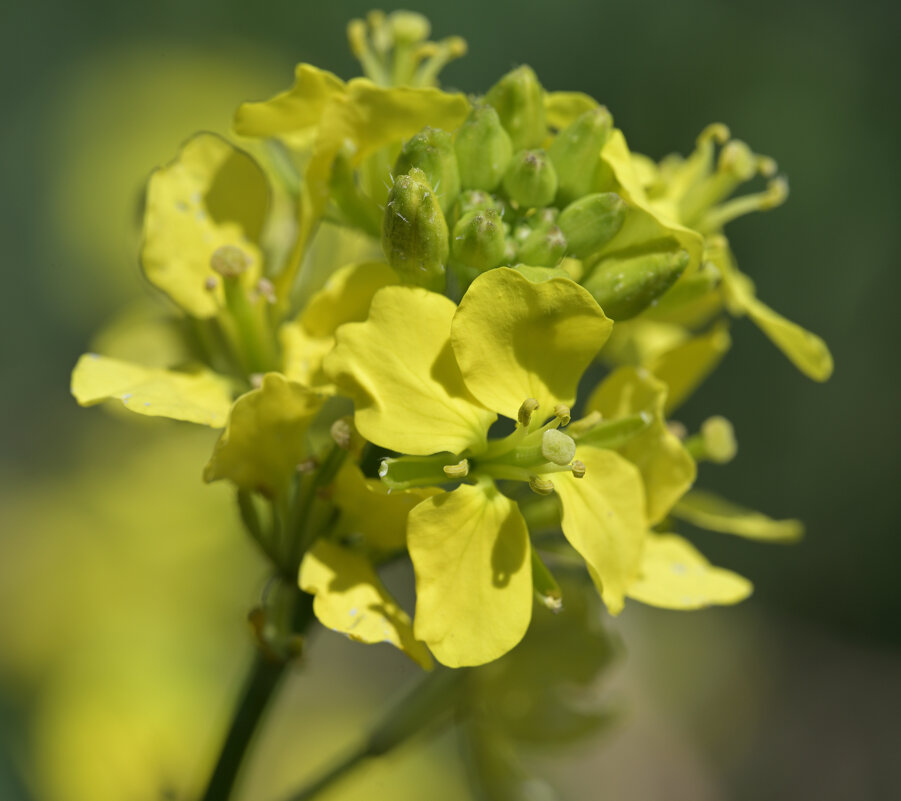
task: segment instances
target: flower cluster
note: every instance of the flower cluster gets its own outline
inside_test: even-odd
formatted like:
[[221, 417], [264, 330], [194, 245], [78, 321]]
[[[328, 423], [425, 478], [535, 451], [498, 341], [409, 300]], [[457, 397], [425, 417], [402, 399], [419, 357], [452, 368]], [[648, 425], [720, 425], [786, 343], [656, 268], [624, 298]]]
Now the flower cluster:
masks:
[[[737, 216], [781, 204], [788, 191], [774, 164], [715, 124], [703, 132], [692, 155], [655, 162], [631, 151], [607, 108], [580, 92], [547, 92], [526, 65], [510, 71], [479, 97], [442, 91], [436, 81], [444, 64], [466, 51], [460, 38], [430, 42], [428, 23], [419, 15], [399, 12], [351, 22], [349, 41], [367, 76], [346, 81], [306, 63], [297, 66], [294, 87], [266, 101], [243, 104], [234, 117], [234, 142], [199, 133], [148, 181], [140, 263], [147, 279], [171, 301], [166, 311], [130, 315], [103, 339], [107, 353], [83, 355], [73, 373], [72, 390], [81, 405], [117, 400], [130, 411], [223, 429], [203, 476], [233, 483], [246, 530], [268, 557], [282, 588], [251, 616], [260, 648], [278, 660], [297, 653], [290, 602], [299, 590], [314, 597], [314, 613], [325, 626], [366, 643], [389, 642], [423, 665], [474, 666], [498, 660], [522, 641], [536, 608], [565, 608], [575, 563], [613, 615], [630, 599], [672, 610], [739, 602], [752, 591], [748, 580], [711, 564], [673, 528], [678, 521], [761, 540], [791, 540], [801, 533], [797, 521], [776, 521], [694, 488], [698, 462], [729, 462], [737, 450], [729, 421], [714, 415], [693, 435], [669, 418], [728, 352], [730, 316], [747, 315], [807, 376], [824, 381], [833, 367], [824, 342], [765, 306], [735, 262], [722, 227]], [[408, 557], [415, 574], [416, 608], [412, 619], [383, 584], [379, 567]], [[731, 196], [757, 175], [770, 181], [761, 193]]]

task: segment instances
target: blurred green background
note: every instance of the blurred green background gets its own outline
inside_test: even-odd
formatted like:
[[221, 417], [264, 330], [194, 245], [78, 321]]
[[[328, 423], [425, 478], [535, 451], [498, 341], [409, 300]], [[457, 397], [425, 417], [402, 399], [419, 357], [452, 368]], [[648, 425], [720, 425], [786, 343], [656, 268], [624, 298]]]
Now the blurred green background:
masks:
[[[498, 2], [407, 3], [432, 18], [434, 36], [463, 35], [471, 53], [444, 71], [444, 86], [478, 93], [515, 64], [529, 63], [548, 89], [584, 90], [609, 106], [633, 149], [658, 158], [673, 150], [688, 152], [705, 124], [721, 120], [758, 152], [774, 156], [792, 184], [787, 206], [736, 221], [727, 229], [740, 264], [773, 307], [826, 338], [836, 358], [836, 376], [823, 387], [804, 379], [747, 321], [735, 324], [733, 352], [680, 416], [691, 428], [715, 412], [734, 421], [741, 451], [729, 467], [702, 467], [703, 484], [774, 516], [800, 516], [809, 530], [801, 545], [781, 548], [691, 531], [711, 560], [753, 578], [756, 595], [739, 609], [682, 615], [630, 606], [617, 624], [630, 650], [609, 690], [625, 709], [619, 729], [570, 753], [540, 758], [573, 799], [884, 799], [901, 797], [901, 650], [900, 533], [893, 509], [900, 466], [898, 332], [901, 105], [897, 93], [901, 15], [895, 2], [808, 1]], [[183, 771], [203, 773], [241, 675], [248, 644], [241, 620], [259, 589], [262, 568], [233, 529], [227, 492], [201, 485], [199, 473], [215, 434], [77, 409], [67, 392], [68, 373], [95, 333], [121, 306], [146, 293], [136, 262], [142, 182], [198, 127], [226, 132], [235, 105], [288, 87], [295, 61], [308, 61], [347, 78], [359, 72], [345, 45], [344, 25], [370, 4], [183, 0], [140, 4], [19, 0], [4, 6], [0, 77], [5, 105], [0, 147], [3, 182], [0, 437], [0, 798], [52, 801], [154, 798], [167, 770], [177, 791]], [[411, 673], [399, 656], [321, 637], [307, 673], [292, 683], [249, 779], [285, 789], [343, 743]], [[376, 767], [339, 797], [415, 797], [425, 776], [439, 798], [466, 798], [452, 744], [439, 740]], [[118, 775], [158, 777], [156, 787], [116, 785]]]

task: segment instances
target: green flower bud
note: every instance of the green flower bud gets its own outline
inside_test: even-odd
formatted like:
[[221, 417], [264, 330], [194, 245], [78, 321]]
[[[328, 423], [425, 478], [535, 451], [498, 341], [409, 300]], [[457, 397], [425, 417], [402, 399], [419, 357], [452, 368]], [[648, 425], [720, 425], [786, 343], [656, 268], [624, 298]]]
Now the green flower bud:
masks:
[[520, 263], [513, 266], [516, 271], [523, 275], [532, 283], [540, 283], [555, 278], [565, 278], [570, 279], [571, 277], [567, 271], [560, 267], [552, 267], [534, 266]]
[[382, 228], [382, 247], [389, 265], [400, 275], [404, 282], [425, 287], [433, 291], [443, 292], [445, 267], [449, 253], [449, 242], [447, 225], [438, 201], [423, 171], [414, 167], [408, 174], [397, 177], [388, 197]]
[[557, 190], [557, 175], [544, 150], [538, 150], [522, 150], [515, 154], [503, 179], [503, 187], [509, 199], [524, 209], [545, 206], [552, 202]]
[[450, 134], [440, 129], [426, 127], [404, 144], [395, 164], [394, 175], [408, 174], [413, 167], [422, 171], [438, 198], [443, 212], [447, 213], [451, 208], [460, 191], [460, 177], [452, 138]]
[[492, 209], [501, 212], [502, 210], [502, 204], [493, 196], [482, 190], [464, 190], [458, 197], [456, 206], [457, 218], [461, 218], [470, 212]]
[[609, 241], [618, 233], [624, 222], [626, 211], [626, 205], [620, 197], [613, 193], [600, 193], [586, 196], [572, 203], [563, 210], [558, 219], [558, 224], [567, 240], [570, 253], [577, 258], [585, 259]]
[[600, 152], [612, 129], [612, 117], [606, 107], [597, 107], [584, 113], [557, 135], [547, 152], [558, 174], [558, 186], [557, 201], [559, 205], [564, 206], [589, 193], [594, 185], [595, 175], [600, 159]]
[[518, 251], [518, 257], [521, 262], [529, 265], [549, 267], [556, 266], [562, 259], [567, 249], [567, 241], [561, 229], [556, 224], [548, 223], [531, 230], [528, 236], [520, 245]]
[[665, 293], [680, 276], [691, 258], [685, 249], [644, 254], [623, 260], [612, 261], [608, 264], [602, 263], [582, 284], [595, 298], [607, 316], [616, 321], [622, 321], [637, 315]]
[[527, 220], [527, 224], [534, 229], [542, 227], [547, 225], [556, 223], [559, 214], [559, 210], [552, 206], [537, 209], [534, 214], [530, 215]]
[[500, 182], [508, 166], [513, 154], [513, 147], [509, 136], [502, 126], [496, 110], [490, 106], [475, 107], [467, 119], [457, 131], [455, 139], [455, 147], [462, 187], [470, 189], [494, 190]]
[[454, 228], [452, 245], [454, 257], [464, 264], [483, 271], [500, 265], [504, 260], [506, 246], [505, 235], [499, 213], [495, 209], [471, 212], [462, 217]]
[[485, 99], [497, 111], [501, 124], [510, 136], [514, 150], [538, 147], [544, 144], [547, 133], [547, 127], [544, 100], [544, 91], [532, 69], [524, 65], [508, 73], [486, 94]]

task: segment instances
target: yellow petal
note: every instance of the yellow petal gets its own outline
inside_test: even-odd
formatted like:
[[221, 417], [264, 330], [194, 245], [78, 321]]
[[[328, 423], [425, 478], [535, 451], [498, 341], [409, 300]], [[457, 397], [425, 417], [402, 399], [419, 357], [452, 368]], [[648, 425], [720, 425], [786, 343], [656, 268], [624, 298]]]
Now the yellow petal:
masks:
[[491, 482], [477, 485], [462, 485], [453, 491], [428, 498], [411, 511], [408, 523], [408, 546], [416, 575], [417, 600], [414, 631], [417, 638], [425, 641], [440, 662], [451, 667], [485, 664], [501, 656], [522, 640], [530, 620], [532, 608], [532, 587], [530, 545], [526, 524], [515, 504], [497, 491]]
[[649, 534], [642, 559], [640, 577], [630, 585], [627, 592], [628, 596], [643, 603], [668, 609], [689, 610], [715, 605], [735, 604], [747, 598], [752, 593], [752, 585], [748, 580], [731, 571], [713, 566], [689, 543], [681, 537], [671, 534]]
[[566, 127], [573, 122], [582, 114], [598, 106], [598, 102], [588, 95], [580, 92], [559, 91], [561, 92], [549, 92], [545, 94], [545, 107], [547, 122], [550, 127], [560, 130]]
[[212, 291], [204, 286], [208, 278], [219, 279], [210, 267], [211, 255], [222, 245], [232, 245], [241, 248], [249, 258], [250, 266], [242, 278], [250, 288], [261, 275], [261, 255], [255, 243], [259, 236], [268, 204], [268, 187], [263, 173], [249, 156], [214, 134], [202, 133], [188, 141], [173, 162], [156, 170], [148, 182], [141, 259], [146, 278], [192, 316], [203, 318], [214, 316], [223, 303], [221, 285]]
[[344, 83], [337, 76], [308, 64], [301, 63], [295, 67], [295, 81], [292, 88], [262, 102], [243, 103], [237, 110], [234, 125], [237, 134], [250, 137], [269, 137], [298, 133], [318, 123], [327, 104], [344, 93]]
[[470, 286], [453, 321], [451, 337], [455, 354], [468, 388], [486, 407], [515, 420], [521, 403], [528, 398], [536, 399], [545, 416], [550, 416], [556, 404], [572, 405], [580, 378], [610, 334], [612, 323], [585, 289], [568, 279], [560, 277], [534, 284], [517, 271], [509, 268], [498, 268], [481, 274]]
[[735, 504], [707, 491], [693, 490], [685, 495], [676, 505], [672, 511], [673, 515], [701, 528], [763, 541], [778, 542], [792, 542], [802, 538], [804, 527], [800, 520], [793, 519], [775, 520], [763, 514]]
[[445, 297], [417, 287], [393, 286], [380, 289], [374, 297], [367, 322], [342, 325], [337, 334], [337, 346], [325, 359], [325, 370], [332, 380], [355, 401], [355, 421], [358, 429], [365, 438], [381, 446], [406, 454], [423, 455], [446, 451], [459, 453], [469, 448], [484, 448], [487, 431], [496, 415], [481, 407], [465, 386], [450, 344], [450, 324], [457, 307]]
[[300, 569], [299, 582], [301, 589], [314, 595], [314, 614], [324, 626], [347, 635], [350, 639], [369, 644], [386, 642], [396, 647], [425, 669], [431, 668], [432, 661], [426, 647], [414, 637], [410, 618], [391, 596], [365, 556], [326, 540], [319, 540], [305, 556]]
[[738, 270], [727, 251], [725, 255], [726, 264], [719, 264], [723, 268], [723, 285], [732, 313], [746, 313], [764, 333], [800, 371], [815, 381], [826, 381], [833, 372], [833, 359], [826, 343], [818, 336], [780, 315], [756, 297], [752, 282]]
[[661, 354], [648, 365], [653, 374], [667, 385], [668, 391], [664, 412], [668, 415], [693, 393], [694, 391], [716, 367], [725, 355], [732, 343], [726, 326], [721, 324], [716, 326], [705, 334], [697, 336]]
[[230, 381], [208, 370], [203, 369], [190, 373], [147, 367], [94, 354], [85, 354], [79, 360], [72, 374], [71, 390], [79, 405], [88, 406], [107, 400], [118, 399], [129, 410], [143, 415], [164, 417], [207, 425], [218, 428], [224, 426], [232, 398], [232, 387]]
[[618, 451], [640, 470], [645, 487], [648, 519], [652, 525], [663, 519], [675, 503], [692, 485], [696, 476], [696, 465], [679, 439], [669, 431], [664, 421], [663, 412], [667, 392], [666, 385], [641, 368], [623, 367], [611, 373], [589, 398], [585, 411], [598, 411], [608, 420], [643, 412], [651, 413], [655, 417], [650, 426], [621, 447]]
[[361, 539], [364, 548], [381, 552], [390, 552], [405, 548], [407, 517], [412, 508], [425, 499], [439, 492], [437, 488], [418, 488], [403, 490], [389, 490], [382, 481], [365, 477], [357, 465], [348, 460], [343, 465], [334, 482], [332, 500], [341, 512], [337, 526], [342, 535]]
[[285, 490], [297, 466], [307, 454], [305, 431], [323, 402], [319, 396], [276, 373], [268, 373], [263, 378], [262, 386], [243, 395], [234, 404], [226, 426], [204, 471], [204, 480], [209, 482], [221, 479], [229, 479], [241, 488], [260, 492], [271, 498]]
[[384, 262], [366, 262], [348, 265], [335, 271], [320, 290], [312, 296], [299, 318], [304, 327], [314, 337], [324, 337], [333, 335], [338, 327], [344, 323], [365, 321], [373, 296], [381, 287], [400, 283], [397, 274]]
[[613, 451], [582, 447], [576, 454], [586, 467], [585, 477], [578, 479], [567, 473], [554, 475], [552, 479], [562, 504], [562, 529], [567, 539], [585, 560], [607, 607], [614, 615], [622, 609], [626, 589], [638, 571], [647, 525], [644, 511], [645, 501], [641, 477], [634, 466]]
[[334, 336], [314, 337], [309, 334], [299, 321], [292, 321], [281, 326], [279, 330], [279, 339], [282, 350], [283, 367], [282, 371], [289, 380], [295, 381], [312, 389], [331, 394], [335, 388], [323, 370], [323, 361], [334, 345]]

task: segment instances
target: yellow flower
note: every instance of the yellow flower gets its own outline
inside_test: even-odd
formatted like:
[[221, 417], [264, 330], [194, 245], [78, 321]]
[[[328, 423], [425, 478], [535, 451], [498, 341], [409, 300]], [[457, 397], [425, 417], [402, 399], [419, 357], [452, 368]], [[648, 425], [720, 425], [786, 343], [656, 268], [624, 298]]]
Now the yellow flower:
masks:
[[[452, 667], [490, 662], [512, 648], [524, 635], [532, 612], [533, 560], [526, 523], [516, 503], [498, 489], [496, 480], [523, 482], [542, 495], [556, 490], [563, 507], [562, 531], [583, 557], [609, 609], [619, 612], [627, 585], [637, 573], [646, 526], [644, 493], [639, 471], [615, 452], [577, 443], [559, 429], [567, 423], [579, 379], [609, 335], [611, 323], [586, 291], [566, 278], [533, 283], [515, 270], [500, 267], [476, 278], [458, 308], [449, 299], [416, 287], [386, 287], [375, 294], [367, 321], [339, 328], [335, 350], [326, 358], [325, 369], [337, 386], [356, 401], [355, 422], [361, 434], [373, 443], [410, 456], [384, 461], [380, 473], [388, 485], [400, 489], [465, 481], [455, 489], [426, 498], [410, 512], [406, 538], [417, 579], [416, 637], [426, 642], [439, 661]], [[489, 440], [488, 433], [498, 414], [517, 422], [514, 432], [505, 438]]]

